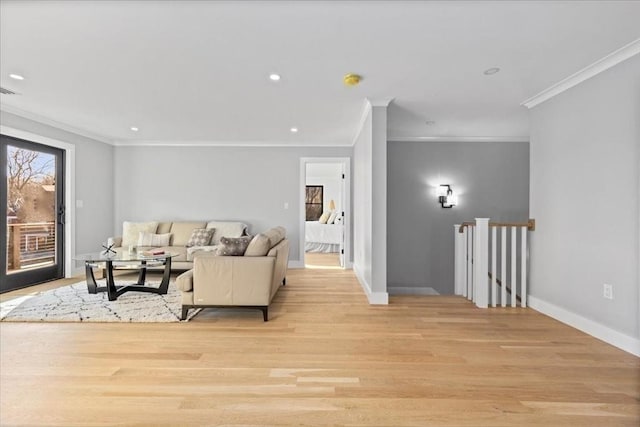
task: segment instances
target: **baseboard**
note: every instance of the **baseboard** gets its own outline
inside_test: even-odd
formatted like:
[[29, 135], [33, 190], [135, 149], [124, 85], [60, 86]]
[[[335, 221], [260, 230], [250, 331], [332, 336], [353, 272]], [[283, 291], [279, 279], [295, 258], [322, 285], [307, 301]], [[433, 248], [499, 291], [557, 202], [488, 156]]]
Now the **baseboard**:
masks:
[[617, 331], [553, 304], [532, 296], [528, 296], [528, 303], [531, 308], [539, 312], [562, 322], [618, 348], [634, 355], [640, 357], [640, 340], [625, 334]]
[[291, 269], [304, 269], [305, 267], [304, 261], [296, 260], [289, 260], [288, 263], [288, 268]]
[[359, 269], [356, 264], [353, 264], [353, 270], [356, 277], [364, 291], [367, 297], [370, 304], [375, 305], [388, 305], [388, 299], [389, 294], [386, 292], [372, 292], [369, 284], [364, 278], [364, 276]]
[[420, 286], [400, 286], [388, 285], [388, 291], [389, 295], [439, 295], [441, 294], [432, 287]]

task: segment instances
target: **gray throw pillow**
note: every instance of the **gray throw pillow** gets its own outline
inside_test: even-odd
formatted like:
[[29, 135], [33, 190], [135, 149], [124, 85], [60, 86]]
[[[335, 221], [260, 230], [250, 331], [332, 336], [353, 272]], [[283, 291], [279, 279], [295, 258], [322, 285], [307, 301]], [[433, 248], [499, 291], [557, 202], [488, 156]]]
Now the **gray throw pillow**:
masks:
[[244, 236], [242, 237], [233, 238], [229, 237], [222, 237], [218, 246], [217, 255], [224, 256], [243, 256], [249, 244], [253, 238], [253, 236]]
[[210, 229], [198, 228], [194, 229], [188, 241], [185, 246], [187, 247], [200, 246], [208, 246], [213, 236], [215, 229]]

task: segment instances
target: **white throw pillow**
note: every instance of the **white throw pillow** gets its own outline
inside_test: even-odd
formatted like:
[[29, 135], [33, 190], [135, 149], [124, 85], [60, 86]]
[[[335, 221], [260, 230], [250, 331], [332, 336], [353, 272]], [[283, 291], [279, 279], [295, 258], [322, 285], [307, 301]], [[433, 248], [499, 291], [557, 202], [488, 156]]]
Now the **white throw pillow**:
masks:
[[333, 212], [329, 217], [328, 221], [327, 219], [327, 224], [334, 224], [335, 220], [337, 216], [337, 212]]
[[155, 233], [158, 226], [158, 222], [134, 222], [124, 221], [123, 224], [122, 247], [125, 247], [137, 245], [139, 237], [139, 232]]
[[247, 225], [241, 222], [223, 221], [211, 221], [207, 223], [206, 228], [209, 229], [214, 228], [215, 231], [211, 240], [210, 245], [215, 245], [219, 244], [222, 237], [240, 237], [244, 235], [247, 229]]
[[139, 235], [137, 246], [162, 247], [169, 246], [170, 243], [171, 233], [161, 234], [156, 234], [144, 232], [140, 232]]

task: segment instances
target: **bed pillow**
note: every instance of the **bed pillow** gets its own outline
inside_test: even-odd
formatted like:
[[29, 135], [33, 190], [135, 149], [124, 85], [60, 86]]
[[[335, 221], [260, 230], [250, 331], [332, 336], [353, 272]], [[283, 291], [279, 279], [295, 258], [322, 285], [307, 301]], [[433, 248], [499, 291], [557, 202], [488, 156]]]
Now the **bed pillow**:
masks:
[[330, 216], [330, 214], [329, 212], [325, 212], [320, 216], [319, 221], [320, 224], [326, 224]]
[[337, 216], [337, 212], [332, 212], [330, 216], [328, 220], [327, 219], [327, 224], [334, 224], [335, 220]]
[[253, 236], [244, 236], [242, 237], [233, 238], [229, 237], [222, 237], [218, 246], [217, 255], [222, 256], [243, 256], [249, 244], [253, 238]]
[[170, 244], [171, 233], [159, 234], [150, 233], [140, 231], [138, 239], [137, 246], [154, 247], [160, 247], [169, 246]]

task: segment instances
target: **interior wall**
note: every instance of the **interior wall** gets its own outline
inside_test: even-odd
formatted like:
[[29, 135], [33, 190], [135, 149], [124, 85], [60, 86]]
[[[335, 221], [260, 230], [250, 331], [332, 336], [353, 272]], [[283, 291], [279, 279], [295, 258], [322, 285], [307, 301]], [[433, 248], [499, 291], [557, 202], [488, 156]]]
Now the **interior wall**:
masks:
[[115, 152], [115, 229], [121, 231], [122, 221], [168, 220], [236, 220], [248, 223], [250, 232], [256, 233], [278, 225], [285, 226], [290, 242], [290, 261], [303, 263], [297, 259], [299, 251], [299, 214], [301, 205], [299, 183], [301, 157], [352, 157], [352, 147], [230, 147], [204, 146], [200, 147], [142, 146], [117, 146]]
[[335, 200], [336, 212], [342, 211], [342, 164], [325, 164], [311, 163], [307, 164], [306, 177], [306, 185], [323, 185], [323, 206], [324, 212], [329, 211], [329, 204], [331, 200]]
[[75, 247], [76, 253], [94, 252], [101, 249], [101, 243], [113, 234], [113, 206], [114, 202], [113, 181], [114, 147], [110, 145], [6, 112], [2, 111], [0, 115], [0, 123], [5, 126], [61, 141], [75, 146], [75, 193], [76, 201], [82, 201], [82, 207], [75, 206]]
[[[531, 109], [531, 211], [537, 222], [537, 230], [533, 233], [531, 243], [531, 290], [532, 306], [535, 301], [550, 304], [566, 315], [588, 320], [580, 320], [582, 326], [592, 322], [636, 339], [640, 337], [639, 275], [640, 251], [639, 247], [640, 197], [640, 55], [636, 55]], [[603, 298], [604, 283], [613, 285], [613, 300]]]
[[[388, 287], [390, 293], [427, 293], [454, 294], [454, 225], [482, 217], [501, 222], [513, 221], [524, 222], [529, 218], [529, 142], [388, 142]], [[436, 188], [441, 184], [450, 184], [458, 197], [458, 205], [450, 209], [443, 209], [437, 201]]]

